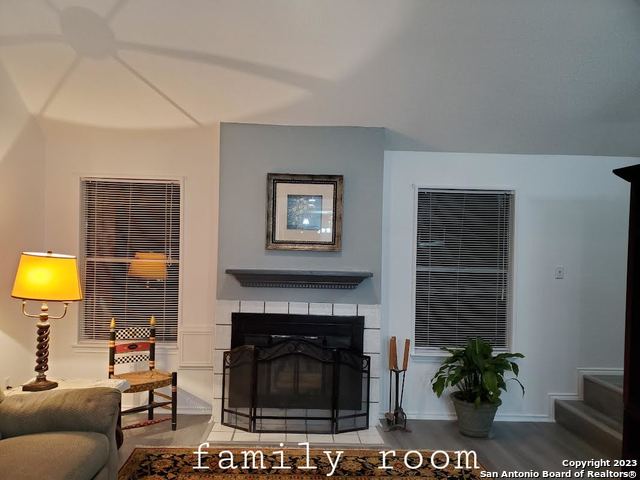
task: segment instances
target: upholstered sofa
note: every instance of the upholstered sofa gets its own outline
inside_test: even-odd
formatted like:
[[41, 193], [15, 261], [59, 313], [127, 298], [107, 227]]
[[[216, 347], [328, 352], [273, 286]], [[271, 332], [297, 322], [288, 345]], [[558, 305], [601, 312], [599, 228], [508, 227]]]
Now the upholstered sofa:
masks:
[[0, 477], [9, 479], [68, 480], [97, 479], [102, 480], [115, 479], [117, 475], [118, 461], [115, 433], [119, 410], [121, 393], [115, 389], [100, 387], [94, 388], [67, 390], [63, 389], [10, 395], [0, 399]]

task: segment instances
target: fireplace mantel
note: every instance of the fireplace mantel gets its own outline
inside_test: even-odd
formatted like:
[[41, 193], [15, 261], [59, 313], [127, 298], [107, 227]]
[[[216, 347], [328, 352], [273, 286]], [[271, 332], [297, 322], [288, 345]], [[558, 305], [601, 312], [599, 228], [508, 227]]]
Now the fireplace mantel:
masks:
[[336, 289], [354, 289], [364, 280], [373, 276], [372, 272], [360, 271], [349, 271], [345, 270], [335, 271], [261, 269], [228, 269], [224, 272], [232, 275], [245, 287], [267, 287], [290, 288], [313, 288]]

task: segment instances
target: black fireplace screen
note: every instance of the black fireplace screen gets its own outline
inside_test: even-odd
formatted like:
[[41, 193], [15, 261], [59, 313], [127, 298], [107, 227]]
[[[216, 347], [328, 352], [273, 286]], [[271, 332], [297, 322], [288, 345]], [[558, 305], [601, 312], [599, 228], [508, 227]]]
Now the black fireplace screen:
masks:
[[310, 339], [284, 337], [264, 346], [242, 345], [224, 353], [222, 413], [222, 424], [251, 432], [338, 433], [369, 428], [370, 357], [348, 349], [329, 348]]

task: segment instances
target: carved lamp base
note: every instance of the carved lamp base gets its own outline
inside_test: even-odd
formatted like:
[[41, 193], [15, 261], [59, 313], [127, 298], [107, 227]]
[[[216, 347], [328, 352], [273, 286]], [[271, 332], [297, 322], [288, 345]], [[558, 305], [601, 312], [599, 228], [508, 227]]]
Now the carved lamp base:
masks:
[[59, 386], [57, 382], [51, 381], [46, 378], [46, 373], [48, 369], [49, 347], [49, 336], [50, 324], [49, 319], [60, 319], [66, 315], [68, 303], [64, 302], [64, 310], [61, 316], [54, 317], [50, 317], [48, 311], [48, 306], [46, 302], [42, 303], [40, 312], [38, 315], [26, 313], [26, 301], [23, 301], [22, 311], [25, 316], [33, 318], [39, 318], [37, 325], [37, 340], [36, 363], [35, 371], [37, 375], [34, 381], [27, 384], [23, 385], [22, 390], [32, 392], [43, 391], [53, 389]]
[[58, 383], [54, 381], [47, 380], [46, 377], [41, 378], [37, 378], [33, 382], [23, 385], [22, 388], [23, 391], [28, 391], [32, 392], [37, 391], [43, 391], [53, 389], [57, 387]]

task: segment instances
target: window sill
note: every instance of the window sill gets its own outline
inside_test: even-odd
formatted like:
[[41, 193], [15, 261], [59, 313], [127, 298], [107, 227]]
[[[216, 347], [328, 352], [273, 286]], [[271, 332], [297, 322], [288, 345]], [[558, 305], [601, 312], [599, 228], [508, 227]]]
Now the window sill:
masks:
[[413, 361], [417, 363], [439, 363], [448, 356], [448, 353], [437, 348], [414, 348], [411, 354]]
[[[83, 341], [71, 345], [73, 352], [82, 353], [99, 354], [104, 355], [108, 350], [108, 346], [106, 341]], [[156, 344], [156, 351], [159, 353], [174, 355], [178, 353], [178, 346], [174, 343], [169, 344]]]

